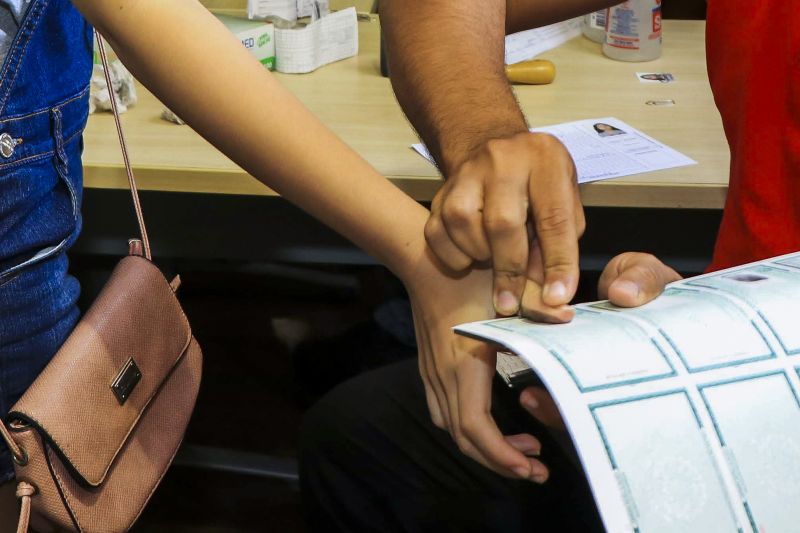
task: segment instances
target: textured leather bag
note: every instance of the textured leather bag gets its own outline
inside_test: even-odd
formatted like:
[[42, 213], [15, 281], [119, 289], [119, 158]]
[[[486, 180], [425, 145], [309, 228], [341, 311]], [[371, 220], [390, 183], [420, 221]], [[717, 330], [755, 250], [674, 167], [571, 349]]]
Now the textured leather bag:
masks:
[[[142, 239], [130, 241], [130, 254], [121, 260], [99, 296], [43, 372], [14, 406], [0, 430], [13, 455], [21, 505], [19, 532], [27, 531], [29, 523], [38, 531], [61, 529], [84, 532], [115, 532], [128, 530], [137, 519], [171, 463], [180, 444], [195, 403], [201, 376], [202, 354], [175, 294], [180, 278], [170, 283], [151, 261], [150, 248], [113, 93], [111, 100]], [[98, 43], [110, 93], [112, 88], [105, 51], [98, 34]]]

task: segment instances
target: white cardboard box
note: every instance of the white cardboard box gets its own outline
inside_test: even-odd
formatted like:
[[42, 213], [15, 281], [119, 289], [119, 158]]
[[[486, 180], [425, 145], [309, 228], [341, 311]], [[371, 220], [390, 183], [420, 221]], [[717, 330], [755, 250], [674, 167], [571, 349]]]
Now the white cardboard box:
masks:
[[215, 15], [242, 43], [264, 66], [270, 70], [275, 70], [275, 43], [274, 26], [270, 23], [260, 21], [256, 21], [224, 15]]

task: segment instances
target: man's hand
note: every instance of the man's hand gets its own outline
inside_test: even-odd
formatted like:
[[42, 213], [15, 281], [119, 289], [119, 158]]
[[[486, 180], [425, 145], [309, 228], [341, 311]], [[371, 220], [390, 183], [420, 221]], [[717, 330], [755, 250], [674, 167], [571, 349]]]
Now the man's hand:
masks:
[[491, 260], [493, 269], [493, 304], [498, 314], [508, 316], [518, 312], [522, 303], [522, 313], [536, 317], [549, 315], [551, 321], [568, 321], [572, 315], [566, 306], [576, 291], [579, 277], [578, 240], [586, 226], [579, 195], [573, 160], [561, 142], [548, 134], [521, 132], [510, 137], [488, 141], [451, 174], [432, 202], [431, 214], [425, 229], [426, 239], [440, 260], [455, 271], [465, 270], [475, 262]]
[[[653, 255], [643, 253], [629, 252], [614, 257], [605, 268], [599, 280], [598, 293], [601, 299], [608, 299], [615, 305], [622, 307], [636, 307], [646, 304], [661, 294], [668, 283], [681, 279], [680, 275]], [[556, 405], [549, 393], [544, 388], [532, 386], [523, 390], [519, 398], [520, 404], [533, 416], [547, 426], [559, 432], [565, 432], [566, 428]]]
[[598, 296], [602, 299], [609, 299], [611, 303], [620, 307], [635, 307], [643, 305], [654, 299], [661, 294], [667, 284], [682, 279], [676, 271], [663, 263], [656, 257], [650, 254], [635, 252], [628, 252], [616, 256], [608, 263], [600, 277], [598, 285]]
[[486, 344], [455, 335], [451, 327], [466, 322], [494, 318], [491, 295], [492, 275], [490, 269], [474, 269], [457, 279], [446, 273], [432, 252], [428, 249], [413, 274], [404, 279], [411, 298], [418, 344], [420, 373], [425, 386], [427, 402], [433, 422], [439, 427], [448, 431], [462, 452], [487, 467], [504, 476], [541, 482], [547, 479], [547, 468], [536, 458], [540, 449], [540, 442], [531, 435], [503, 436], [491, 416], [491, 391], [496, 361], [496, 349]]

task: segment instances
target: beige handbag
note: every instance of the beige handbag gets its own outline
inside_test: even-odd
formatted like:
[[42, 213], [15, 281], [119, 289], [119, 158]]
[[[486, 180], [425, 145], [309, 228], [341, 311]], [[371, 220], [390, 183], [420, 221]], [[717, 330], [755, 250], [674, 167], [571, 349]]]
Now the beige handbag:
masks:
[[[176, 454], [194, 406], [201, 378], [202, 354], [176, 296], [179, 278], [169, 283], [153, 263], [133, 175], [131, 171], [113, 92], [111, 101], [142, 239], [130, 242], [130, 254], [120, 261], [101, 293], [56, 355], [9, 413], [5, 425], [0, 422], [0, 434], [7, 443], [14, 458], [21, 510], [18, 532], [25, 532], [29, 525], [42, 532], [58, 529], [101, 533], [127, 531], [136, 521]], [[110, 93], [111, 81], [101, 37], [97, 39]]]

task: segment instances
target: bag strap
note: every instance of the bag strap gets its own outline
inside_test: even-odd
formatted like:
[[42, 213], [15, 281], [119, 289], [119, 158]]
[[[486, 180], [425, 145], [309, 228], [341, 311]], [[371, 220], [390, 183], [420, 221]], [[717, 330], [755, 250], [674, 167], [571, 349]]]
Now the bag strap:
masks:
[[[17, 533], [27, 533], [29, 525], [31, 497], [35, 494], [35, 488], [31, 485], [25, 482], [20, 482], [17, 487], [16, 495], [21, 503]], [[0, 419], [0, 436], [6, 443], [12, 455], [14, 462], [22, 465], [27, 464], [28, 458], [27, 454], [24, 449], [19, 446], [13, 438], [3, 422]]]
[[127, 148], [119, 114], [116, 98], [113, 89], [109, 66], [105, 49], [103, 38], [98, 31], [94, 29], [107, 85], [122, 154], [137, 219], [140, 231], [144, 255], [148, 260], [152, 260], [149, 242], [138, 193], [138, 191], [130, 163]]
[[[113, 88], [108, 61], [102, 36], [95, 30], [96, 40], [102, 63], [124, 163], [134, 206], [135, 213], [140, 230], [143, 255], [149, 260], [152, 260], [149, 242], [136, 184], [130, 163], [115, 94]], [[29, 483], [19, 482], [17, 489], [17, 496], [21, 502], [20, 514], [17, 533], [27, 533], [30, 514], [31, 498], [37, 490]], [[25, 465], [28, 460], [27, 454], [24, 449], [20, 447], [12, 437], [4, 422], [0, 419], [0, 437], [7, 445], [16, 463]]]

